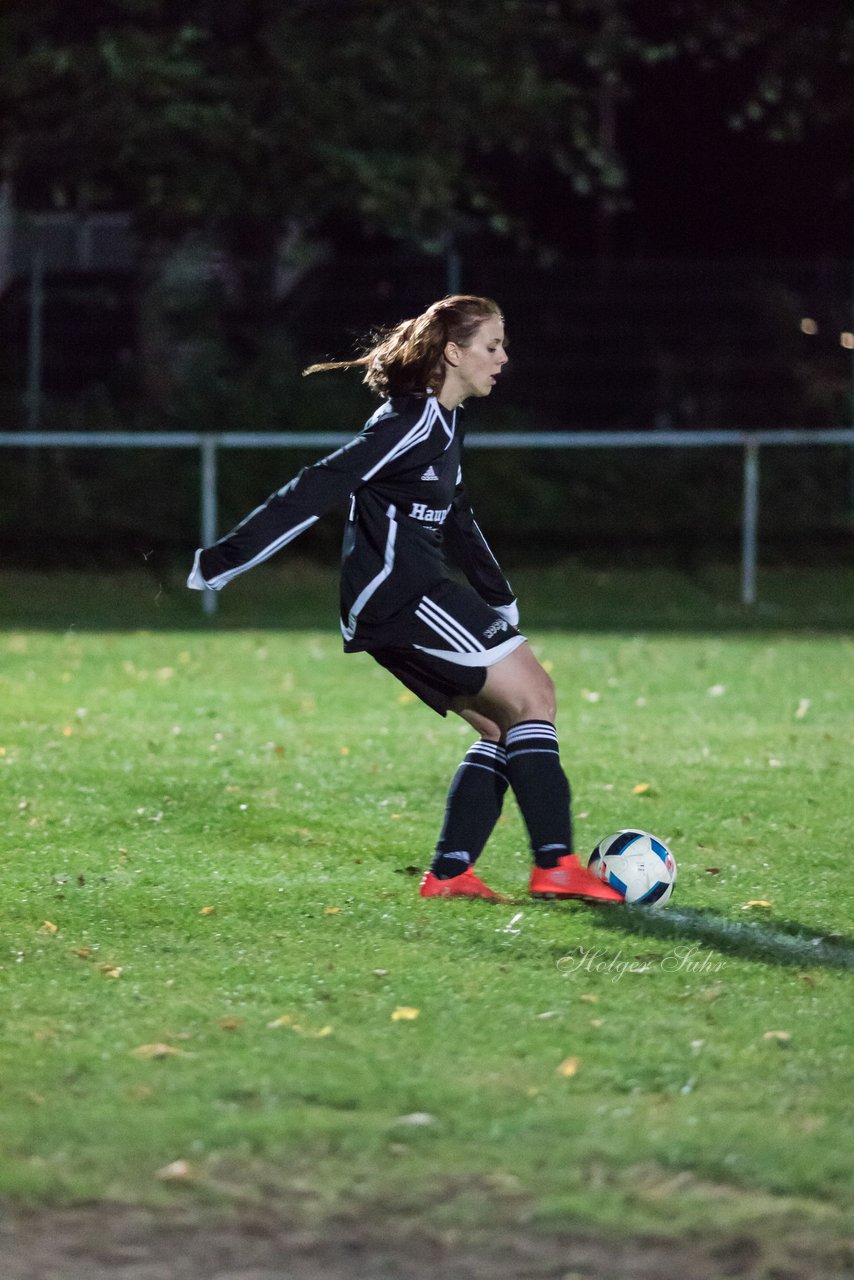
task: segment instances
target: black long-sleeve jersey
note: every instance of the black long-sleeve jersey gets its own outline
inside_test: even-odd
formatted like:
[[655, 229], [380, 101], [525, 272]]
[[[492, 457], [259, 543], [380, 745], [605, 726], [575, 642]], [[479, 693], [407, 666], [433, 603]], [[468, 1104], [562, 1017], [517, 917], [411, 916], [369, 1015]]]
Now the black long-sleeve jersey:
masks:
[[188, 585], [219, 590], [239, 574], [263, 562], [314, 524], [325, 513], [350, 501], [342, 549], [341, 626], [346, 651], [357, 651], [405, 642], [408, 619], [423, 616], [424, 600], [450, 579], [449, 564], [457, 564], [481, 599], [493, 607], [513, 604], [514, 595], [475, 520], [461, 476], [462, 439], [454, 411], [444, 410], [435, 397], [405, 396], [386, 401], [347, 445], [303, 470], [214, 545], [199, 552]]

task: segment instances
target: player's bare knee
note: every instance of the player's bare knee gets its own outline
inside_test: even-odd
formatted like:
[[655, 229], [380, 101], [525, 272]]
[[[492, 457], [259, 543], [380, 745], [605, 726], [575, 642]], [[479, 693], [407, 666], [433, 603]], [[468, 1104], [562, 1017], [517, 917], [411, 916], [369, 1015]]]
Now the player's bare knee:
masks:
[[546, 671], [541, 668], [536, 678], [531, 683], [526, 700], [525, 719], [532, 719], [545, 720], [553, 723], [556, 716], [556, 691], [554, 683]]
[[556, 711], [555, 687], [544, 672], [545, 682], [537, 680], [528, 683], [508, 699], [505, 716], [508, 727], [529, 720], [545, 720], [553, 723]]
[[468, 723], [474, 728], [483, 740], [495, 743], [500, 742], [506, 730], [491, 717], [467, 707], [459, 706], [451, 707]]

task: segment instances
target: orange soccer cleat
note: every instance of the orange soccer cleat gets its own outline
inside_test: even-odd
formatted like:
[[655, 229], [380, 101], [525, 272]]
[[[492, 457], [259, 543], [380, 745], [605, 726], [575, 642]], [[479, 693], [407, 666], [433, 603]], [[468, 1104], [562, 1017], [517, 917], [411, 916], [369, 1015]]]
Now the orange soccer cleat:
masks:
[[538, 897], [559, 898], [575, 898], [613, 903], [623, 903], [625, 898], [582, 866], [575, 854], [567, 854], [559, 859], [558, 865], [553, 868], [532, 867], [529, 888], [531, 894]]
[[461, 874], [449, 879], [440, 879], [430, 871], [426, 872], [421, 881], [419, 893], [421, 897], [440, 897], [444, 898], [459, 897], [476, 898], [494, 901], [502, 901], [501, 896], [490, 889], [469, 867]]

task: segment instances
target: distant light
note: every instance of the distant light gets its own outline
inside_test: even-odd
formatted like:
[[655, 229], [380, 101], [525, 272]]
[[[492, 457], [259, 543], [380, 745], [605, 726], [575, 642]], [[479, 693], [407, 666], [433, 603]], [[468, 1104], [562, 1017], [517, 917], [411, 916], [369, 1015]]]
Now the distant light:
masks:
[[854, 333], [846, 331], [840, 334], [840, 343], [843, 348], [854, 350]]
[[818, 324], [814, 319], [806, 317], [801, 319], [800, 324], [800, 329], [802, 333], [809, 335], [815, 335], [818, 331]]

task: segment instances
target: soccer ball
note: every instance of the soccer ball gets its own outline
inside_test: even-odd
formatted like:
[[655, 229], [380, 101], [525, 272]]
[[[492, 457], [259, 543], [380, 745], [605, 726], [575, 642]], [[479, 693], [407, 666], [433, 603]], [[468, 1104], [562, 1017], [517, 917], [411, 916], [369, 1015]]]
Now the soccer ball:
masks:
[[671, 852], [661, 840], [649, 833], [637, 830], [622, 830], [601, 840], [590, 855], [587, 866], [591, 872], [624, 896], [626, 903], [660, 907], [669, 900], [677, 875], [676, 862]]

